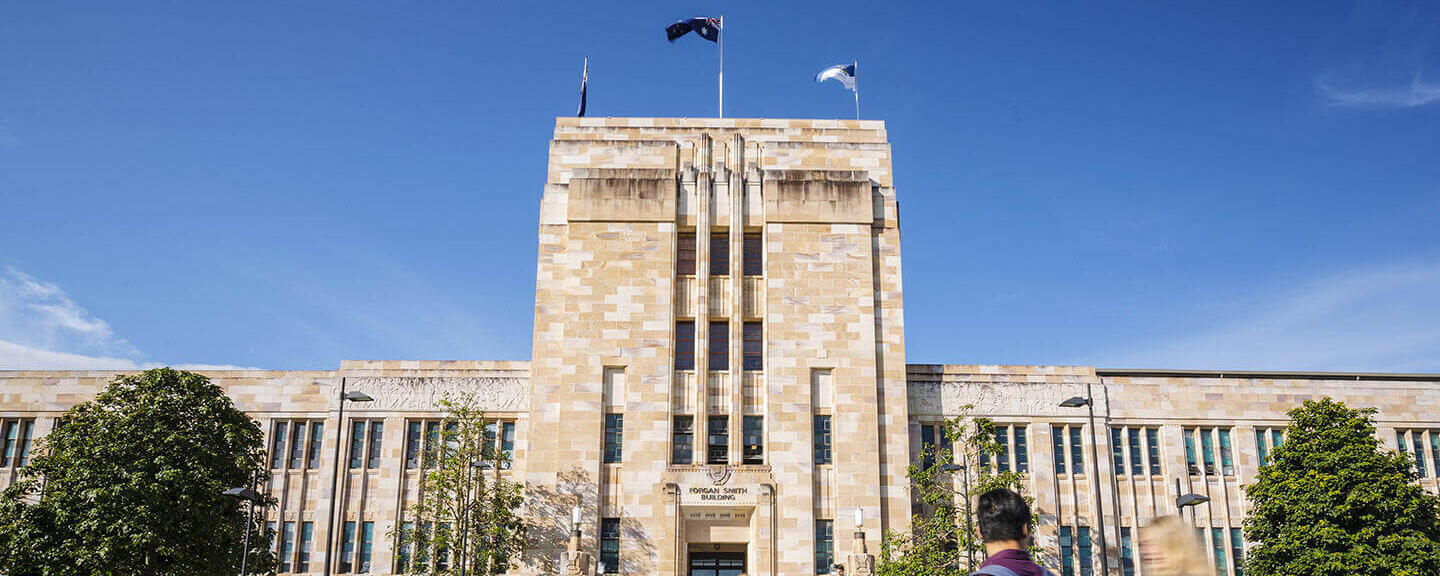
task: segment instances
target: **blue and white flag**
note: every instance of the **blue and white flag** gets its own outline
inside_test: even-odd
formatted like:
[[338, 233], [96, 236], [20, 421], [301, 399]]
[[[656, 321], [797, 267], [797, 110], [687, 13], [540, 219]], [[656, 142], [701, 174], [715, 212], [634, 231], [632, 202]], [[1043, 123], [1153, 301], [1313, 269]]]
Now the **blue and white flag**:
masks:
[[816, 83], [820, 83], [828, 79], [838, 80], [848, 89], [856, 92], [856, 71], [857, 65], [852, 63], [851, 65], [837, 65], [826, 69], [815, 76]]
[[722, 19], [703, 17], [695, 17], [678, 21], [666, 28], [667, 40], [672, 42], [692, 31], [704, 39], [713, 42], [718, 42], [722, 26]]

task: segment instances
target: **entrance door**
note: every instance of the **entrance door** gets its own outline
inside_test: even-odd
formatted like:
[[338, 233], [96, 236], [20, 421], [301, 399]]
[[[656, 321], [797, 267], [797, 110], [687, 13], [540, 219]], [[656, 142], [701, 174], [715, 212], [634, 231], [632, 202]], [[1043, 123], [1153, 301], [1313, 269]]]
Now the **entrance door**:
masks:
[[745, 572], [745, 552], [691, 552], [689, 560], [689, 576], [737, 576]]

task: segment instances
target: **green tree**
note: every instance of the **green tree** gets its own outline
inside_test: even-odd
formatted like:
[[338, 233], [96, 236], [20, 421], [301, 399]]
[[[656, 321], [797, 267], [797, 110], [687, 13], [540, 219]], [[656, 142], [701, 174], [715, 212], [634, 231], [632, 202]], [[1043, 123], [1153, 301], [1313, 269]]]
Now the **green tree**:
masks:
[[1024, 495], [1023, 475], [1012, 470], [1001, 471], [994, 463], [1005, 447], [995, 440], [996, 426], [989, 418], [969, 416], [972, 405], [962, 407], [960, 416], [941, 422], [941, 435], [932, 458], [926, 457], [908, 467], [912, 500], [915, 504], [910, 529], [904, 532], [889, 532], [884, 536], [876, 569], [877, 576], [959, 576], [969, 574], [984, 556], [984, 547], [975, 522], [969, 521], [971, 504], [976, 496], [992, 489], [1008, 488]]
[[390, 534], [401, 548], [402, 558], [410, 574], [429, 575], [470, 574], [482, 576], [505, 573], [523, 550], [525, 527], [518, 511], [522, 501], [521, 485], [506, 478], [502, 471], [509, 466], [509, 454], [501, 449], [503, 429], [500, 422], [487, 417], [473, 396], [464, 395], [441, 400], [442, 421], [427, 438], [419, 498], [410, 509], [406, 522]]
[[1440, 500], [1420, 488], [1410, 459], [1400, 453], [1381, 450], [1372, 419], [1374, 409], [1354, 409], [1325, 397], [1318, 401], [1308, 401], [1292, 411], [1287, 441], [1271, 453], [1271, 462], [1260, 470], [1255, 484], [1244, 487], [1253, 508], [1244, 525], [1247, 539], [1256, 543], [1245, 561], [1246, 574], [1252, 576], [1415, 576], [1440, 574]]
[[[222, 390], [200, 375], [163, 368], [115, 378], [96, 399], [72, 407], [60, 420], [61, 424], [37, 444], [36, 456], [21, 472], [18, 480], [0, 495], [0, 572], [12, 576], [145, 575], [228, 576], [239, 572], [241, 541], [248, 523], [245, 507], [221, 492], [233, 487], [248, 487], [266, 471], [260, 425], [238, 410]], [[258, 514], [251, 528], [249, 564], [252, 573], [269, 573], [275, 564]]]

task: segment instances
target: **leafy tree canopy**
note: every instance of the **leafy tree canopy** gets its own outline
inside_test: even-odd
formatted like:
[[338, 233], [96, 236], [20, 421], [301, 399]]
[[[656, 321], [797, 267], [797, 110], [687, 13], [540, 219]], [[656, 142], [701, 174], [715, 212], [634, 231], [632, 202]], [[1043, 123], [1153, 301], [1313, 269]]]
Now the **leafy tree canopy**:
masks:
[[1273, 451], [1271, 463], [1261, 468], [1256, 482], [1244, 489], [1254, 508], [1244, 523], [1247, 539], [1257, 543], [1246, 559], [1246, 574], [1253, 576], [1412, 576], [1440, 574], [1440, 502], [1416, 483], [1417, 476], [1405, 454], [1381, 450], [1372, 419], [1373, 409], [1353, 409], [1327, 398], [1308, 402], [1290, 412], [1291, 422], [1285, 444]]
[[[164, 368], [116, 378], [96, 399], [74, 406], [38, 445], [36, 457], [22, 470], [19, 480], [0, 494], [0, 572], [12, 576], [145, 575], [228, 576], [237, 573], [247, 516], [245, 507], [221, 493], [230, 488], [248, 487], [266, 471], [261, 427], [233, 405], [220, 388], [198, 374]], [[269, 572], [273, 566], [266, 535], [252, 531], [249, 568], [256, 573]]]

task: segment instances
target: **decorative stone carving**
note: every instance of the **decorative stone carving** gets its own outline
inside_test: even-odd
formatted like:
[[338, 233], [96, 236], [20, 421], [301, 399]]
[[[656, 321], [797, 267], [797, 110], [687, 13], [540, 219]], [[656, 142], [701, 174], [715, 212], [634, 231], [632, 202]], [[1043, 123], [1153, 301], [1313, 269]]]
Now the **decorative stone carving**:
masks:
[[[347, 404], [347, 411], [437, 411], [439, 401], [449, 396], [458, 397], [467, 394], [473, 395], [483, 410], [494, 412], [525, 411], [528, 407], [528, 384], [523, 378], [492, 377], [358, 377], [347, 380], [346, 390], [363, 392], [374, 398], [374, 402]], [[335, 402], [333, 393], [331, 402]]]
[[[1059, 403], [1072, 396], [1085, 396], [1086, 392], [1084, 382], [1056, 384], [1027, 383], [1023, 382], [989, 383], [954, 381], [920, 381], [908, 383], [909, 408], [912, 415], [954, 416], [960, 413], [962, 405], [970, 404], [974, 406], [971, 414], [983, 416], [1009, 415], [1030, 417], [1046, 415], [1067, 416], [1077, 415], [1072, 409], [1060, 408]], [[1103, 395], [1096, 394], [1096, 413], [1103, 413], [1105, 401]]]
[[561, 576], [594, 576], [596, 572], [593, 556], [588, 552], [581, 549], [581, 533], [577, 528], [571, 531], [571, 537], [566, 551], [560, 554], [558, 565]]
[[852, 576], [874, 576], [875, 557], [868, 553], [864, 531], [857, 531], [854, 535], [852, 553], [848, 556], [846, 564], [848, 568], [847, 575]]

